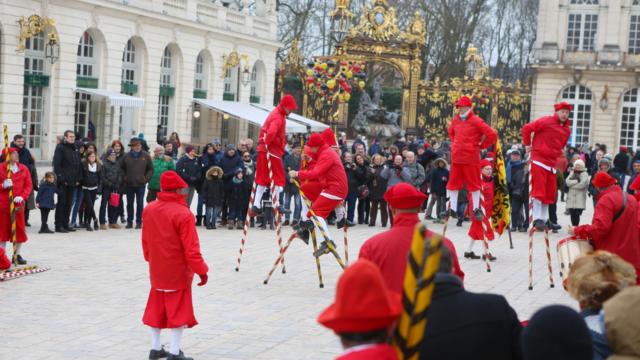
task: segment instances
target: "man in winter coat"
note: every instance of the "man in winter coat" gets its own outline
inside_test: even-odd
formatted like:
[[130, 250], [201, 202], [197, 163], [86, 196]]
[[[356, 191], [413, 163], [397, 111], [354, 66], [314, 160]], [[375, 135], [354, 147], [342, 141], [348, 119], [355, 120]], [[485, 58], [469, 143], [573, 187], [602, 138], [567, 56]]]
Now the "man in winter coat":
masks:
[[632, 173], [629, 180], [627, 187], [627, 192], [631, 194], [633, 194], [634, 193], [632, 189], [630, 188], [631, 186], [638, 177], [640, 173], [640, 160], [637, 160], [632, 163]]
[[223, 180], [225, 193], [225, 197], [223, 200], [221, 215], [224, 225], [226, 225], [227, 218], [230, 205], [228, 202], [228, 195], [231, 190], [231, 183], [237, 169], [244, 169], [244, 162], [237, 152], [234, 144], [227, 144], [224, 155], [219, 162], [220, 166], [223, 171]]
[[425, 219], [433, 218], [431, 216], [434, 204], [437, 204], [436, 211], [436, 219], [440, 220], [441, 215], [446, 209], [446, 186], [449, 179], [449, 170], [447, 169], [448, 165], [445, 159], [439, 158], [434, 161], [434, 168], [430, 171], [426, 181], [429, 183], [429, 190], [430, 196], [428, 205], [425, 214]]
[[148, 190], [146, 201], [148, 203], [157, 199], [157, 194], [160, 190], [160, 178], [163, 173], [169, 170], [175, 170], [175, 165], [172, 158], [164, 153], [164, 150], [162, 146], [159, 145], [154, 148], [153, 165], [153, 174], [147, 186]]
[[200, 187], [202, 179], [202, 166], [199, 159], [196, 155], [195, 147], [188, 146], [185, 150], [185, 154], [180, 158], [176, 164], [176, 171], [189, 186], [189, 191], [187, 197], [187, 204], [190, 208], [196, 189]]
[[[286, 117], [293, 111], [297, 110], [297, 105], [295, 99], [290, 95], [285, 95], [278, 106], [271, 112], [262, 127], [259, 136], [257, 150], [258, 152], [255, 181], [256, 185], [256, 191], [252, 208], [252, 213], [259, 214], [261, 211], [262, 204], [261, 200], [264, 193], [271, 185], [272, 180], [275, 186], [275, 193], [271, 196], [277, 200], [285, 184], [284, 168], [282, 158], [285, 152], [286, 140], [285, 127], [286, 129]], [[282, 213], [286, 212], [281, 203], [279, 210]], [[269, 170], [269, 161], [270, 163], [271, 174]]]
[[640, 273], [640, 247], [638, 219], [638, 202], [630, 195], [625, 192], [616, 184], [617, 180], [601, 170], [594, 176], [593, 184], [599, 192], [591, 225], [582, 225], [570, 228], [569, 233], [581, 239], [590, 240], [595, 250], [605, 250], [618, 255], [635, 267], [637, 273]]
[[480, 159], [480, 151], [494, 145], [497, 140], [497, 133], [479, 117], [473, 113], [473, 103], [469, 97], [463, 96], [456, 102], [457, 113], [448, 129], [449, 137], [452, 143], [451, 148], [451, 162], [450, 177], [447, 186], [452, 212], [457, 208], [458, 200], [458, 192], [465, 186], [472, 197], [472, 209], [474, 217], [478, 220], [482, 220], [483, 216], [480, 206], [480, 195], [481, 181], [478, 171]]
[[27, 167], [30, 173], [33, 186], [32, 192], [26, 202], [26, 205], [24, 209], [25, 225], [30, 227], [29, 218], [30, 210], [35, 208], [35, 198], [34, 191], [38, 191], [38, 177], [35, 163], [35, 159], [29, 150], [26, 146], [25, 137], [20, 134], [16, 134], [13, 139], [13, 141], [10, 146], [18, 149], [19, 157], [19, 162]]
[[511, 209], [512, 231], [527, 232], [528, 220], [526, 217], [528, 206], [528, 175], [527, 162], [522, 160], [521, 154], [519, 150], [515, 150], [510, 153], [508, 180], [509, 194]]
[[[9, 198], [9, 191], [13, 190], [13, 201], [15, 208], [16, 234], [17, 247], [16, 252], [13, 256], [16, 264], [23, 265], [27, 263], [20, 254], [21, 247], [27, 240], [24, 215], [24, 209], [26, 205], [26, 200], [32, 190], [31, 175], [27, 167], [19, 163], [19, 156], [17, 148], [8, 148], [10, 155], [9, 165], [3, 161], [0, 165], [0, 183], [2, 184], [0, 192], [0, 247], [6, 249], [7, 243], [11, 243], [12, 239], [11, 232], [11, 216]], [[2, 154], [2, 159], [6, 159], [6, 153], [7, 149], [3, 149]], [[11, 172], [11, 178], [7, 178], [7, 167]]]
[[58, 200], [56, 205], [55, 220], [55, 231], [61, 233], [72, 232], [76, 230], [69, 226], [69, 220], [74, 192], [80, 183], [82, 171], [80, 155], [75, 144], [75, 133], [71, 130], [64, 131], [64, 137], [61, 143], [57, 145], [54, 154], [52, 163], [58, 184]]
[[105, 154], [105, 158], [102, 164], [101, 170], [102, 172], [101, 177], [102, 181], [101, 188], [101, 198], [99, 214], [100, 228], [102, 230], [107, 230], [107, 216], [108, 220], [109, 228], [118, 229], [121, 227], [117, 222], [117, 206], [111, 206], [110, 201], [111, 194], [117, 192], [121, 185], [122, 180], [121, 169], [116, 157], [117, 155], [112, 149], [108, 149]]
[[141, 229], [144, 200], [143, 198], [146, 185], [153, 175], [154, 168], [152, 160], [148, 153], [142, 150], [142, 146], [140, 140], [136, 138], [132, 138], [129, 143], [130, 151], [123, 158], [121, 164], [121, 168], [123, 175], [123, 181], [126, 187], [127, 201], [127, 223], [126, 228], [130, 229], [133, 228], [134, 214], [134, 200], [136, 204], [135, 218], [136, 222], [136, 229]]
[[531, 154], [530, 159], [531, 183], [531, 194], [533, 206], [533, 225], [537, 231], [543, 231], [549, 219], [549, 205], [555, 203], [557, 199], [556, 170], [557, 159], [562, 155], [571, 134], [569, 115], [572, 110], [573, 106], [565, 101], [554, 105], [555, 115], [545, 116], [527, 124], [522, 128], [523, 143]]
[[[150, 203], [143, 211], [144, 226], [142, 230], [142, 245], [144, 257], [149, 264], [149, 270], [151, 287], [143, 319], [144, 324], [151, 327], [152, 343], [149, 359], [163, 359], [187, 360], [180, 348], [180, 342], [183, 330], [197, 325], [193, 309], [191, 288], [194, 274], [198, 275], [200, 279], [198, 286], [204, 286], [208, 280], [208, 267], [201, 254], [198, 236], [193, 216], [186, 204], [187, 185], [175, 171], [167, 171], [160, 177], [161, 190], [156, 201]], [[163, 349], [160, 342], [160, 331], [167, 328], [171, 329], [171, 346], [168, 352]]]
[[[395, 219], [391, 229], [376, 235], [366, 240], [360, 250], [359, 258], [371, 261], [378, 266], [386, 283], [390, 290], [402, 294], [404, 278], [407, 263], [407, 259], [411, 246], [414, 230], [419, 221], [419, 210], [427, 196], [407, 183], [401, 183], [387, 190], [384, 197], [388, 204]], [[464, 280], [464, 273], [460, 267], [457, 256], [454, 257], [455, 274]], [[449, 248], [453, 254], [456, 254], [455, 248], [452, 242], [445, 238], [442, 243]], [[432, 232], [427, 229], [427, 236], [433, 236]]]
[[416, 154], [410, 151], [406, 155], [406, 159], [403, 164], [403, 168], [408, 169], [410, 175], [410, 179], [409, 183], [419, 190], [425, 180], [426, 176], [424, 167], [416, 161]]
[[[300, 170], [301, 162], [301, 147], [299, 143], [295, 143], [292, 147], [292, 152], [284, 156], [283, 164], [286, 171], [285, 173], [286, 179], [284, 190], [285, 195], [284, 198], [284, 208], [288, 210], [291, 204], [292, 197], [294, 201], [293, 224], [297, 224], [300, 220], [301, 206], [301, 199], [297, 188], [290, 179], [288, 172], [290, 170]], [[289, 225], [291, 213], [287, 213], [285, 216], [284, 226]]]

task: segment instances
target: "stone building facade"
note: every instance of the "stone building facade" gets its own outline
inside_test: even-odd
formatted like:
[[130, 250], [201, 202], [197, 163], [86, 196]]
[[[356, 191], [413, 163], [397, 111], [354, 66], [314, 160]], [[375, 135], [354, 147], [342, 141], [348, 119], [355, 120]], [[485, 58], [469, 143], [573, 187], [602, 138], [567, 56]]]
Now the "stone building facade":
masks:
[[[183, 143], [203, 144], [217, 137], [232, 143], [252, 131], [244, 124], [227, 122], [221, 117], [206, 122], [194, 115], [193, 98], [225, 99], [246, 102], [272, 103], [277, 49], [275, 0], [239, 1], [231, 6], [216, 0], [23, 0], [0, 2], [0, 122], [8, 124], [11, 135], [21, 133], [27, 137], [28, 145], [39, 159], [51, 159], [58, 138], [66, 129], [73, 129], [82, 136], [94, 137], [99, 148], [104, 149], [112, 139], [120, 138], [126, 143], [133, 136], [143, 132], [149, 144], [154, 144], [158, 133], [164, 136], [177, 131]], [[17, 20], [35, 15], [55, 21], [42, 32], [22, 42], [24, 49], [19, 52], [21, 27]], [[47, 54], [50, 33], [56, 33], [58, 40], [59, 59], [52, 64]], [[236, 67], [227, 61], [237, 55], [240, 60]]]

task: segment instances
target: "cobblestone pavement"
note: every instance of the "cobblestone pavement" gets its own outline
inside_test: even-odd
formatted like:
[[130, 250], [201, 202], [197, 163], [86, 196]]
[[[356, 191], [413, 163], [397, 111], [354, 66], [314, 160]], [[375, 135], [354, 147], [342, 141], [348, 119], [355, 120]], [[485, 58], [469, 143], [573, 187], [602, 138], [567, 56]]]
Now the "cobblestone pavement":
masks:
[[[142, 256], [139, 230], [80, 231], [70, 234], [38, 235], [39, 214], [36, 210], [32, 215], [32, 227], [28, 229], [29, 241], [23, 250], [24, 257], [31, 263], [52, 267], [50, 271], [0, 283], [0, 295], [4, 302], [0, 324], [2, 359], [145, 359], [148, 353], [150, 334], [141, 321], [149, 288], [146, 264]], [[234, 272], [242, 232], [238, 230], [207, 230], [199, 228], [202, 251], [211, 268], [209, 283], [204, 287], [194, 287], [194, 302], [199, 326], [185, 331], [182, 346], [186, 354], [200, 359], [330, 359], [340, 352], [340, 345], [333, 333], [319, 326], [315, 320], [319, 312], [332, 301], [340, 272], [338, 265], [328, 255], [321, 258], [326, 287], [319, 289], [311, 248], [298, 241], [294, 242], [286, 256], [287, 274], [275, 273], [268, 286], [262, 283], [277, 254], [274, 231], [251, 229], [240, 272]], [[513, 234], [514, 249], [510, 250], [506, 235], [491, 244], [491, 252], [499, 258], [492, 266], [493, 272], [486, 273], [484, 262], [460, 260], [466, 274], [465, 287], [472, 291], [504, 294], [523, 320], [529, 318], [534, 311], [548, 304], [559, 303], [576, 306], [560, 285], [555, 245], [552, 252], [556, 288], [550, 290], [542, 235], [538, 237], [535, 244], [534, 291], [527, 290], [527, 239], [525, 234]], [[380, 227], [357, 226], [349, 231], [350, 260], [356, 258], [360, 246], [368, 237], [381, 231]], [[448, 235], [455, 243], [460, 257], [468, 244], [466, 234], [468, 222], [461, 229], [451, 222]], [[333, 228], [332, 233], [343, 252], [342, 233]], [[567, 235], [564, 230], [552, 236], [552, 245]], [[590, 221], [592, 209], [583, 215], [583, 221]], [[562, 225], [567, 225], [568, 217], [560, 214]], [[283, 231], [285, 238], [292, 232], [287, 226]], [[163, 344], [169, 344], [168, 334], [163, 334]], [[439, 232], [442, 225], [429, 224]], [[565, 209], [561, 203], [559, 213]]]

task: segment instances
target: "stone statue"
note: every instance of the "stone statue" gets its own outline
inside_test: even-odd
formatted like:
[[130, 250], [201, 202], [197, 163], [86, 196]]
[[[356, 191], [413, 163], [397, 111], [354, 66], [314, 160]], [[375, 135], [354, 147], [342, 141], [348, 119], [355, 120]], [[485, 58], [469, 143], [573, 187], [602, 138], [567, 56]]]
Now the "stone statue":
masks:
[[370, 96], [367, 91], [363, 91], [360, 98], [358, 111], [351, 125], [357, 133], [365, 135], [369, 137], [377, 137], [382, 143], [391, 143], [398, 138], [404, 136], [404, 130], [399, 126], [401, 115], [397, 112], [389, 112], [381, 105], [383, 92], [380, 81], [377, 78], [373, 83], [373, 100]]

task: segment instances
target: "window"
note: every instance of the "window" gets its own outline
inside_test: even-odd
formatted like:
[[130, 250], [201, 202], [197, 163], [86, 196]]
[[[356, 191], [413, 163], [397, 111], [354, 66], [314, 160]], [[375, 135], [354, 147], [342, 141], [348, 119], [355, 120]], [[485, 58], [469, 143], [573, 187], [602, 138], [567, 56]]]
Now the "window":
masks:
[[580, 51], [584, 51], [586, 52], [595, 50], [595, 42], [597, 33], [598, 19], [598, 15], [591, 13], [570, 13], [568, 21], [567, 40], [567, 51], [573, 52]]
[[229, 70], [226, 70], [224, 81], [224, 93], [232, 93], [232, 86], [231, 69], [227, 69]]
[[635, 88], [624, 93], [623, 98], [621, 117], [620, 138], [620, 146], [626, 146], [635, 150], [640, 149], [640, 137], [638, 133], [640, 130], [640, 114], [639, 89]]
[[[33, 149], [37, 149], [41, 147], [41, 141], [43, 121], [44, 114], [45, 88], [40, 86], [35, 86], [25, 83], [23, 87], [23, 97], [21, 133], [25, 138], [27, 147]], [[43, 75], [45, 72], [45, 57], [44, 48], [45, 34], [42, 32], [26, 40], [25, 47], [24, 72], [27, 74], [34, 74]]]
[[[171, 102], [170, 96], [164, 95], [159, 95], [158, 124], [161, 127], [158, 129], [160, 137], [166, 137], [167, 135]], [[172, 54], [168, 46], [166, 47], [161, 60], [160, 83], [160, 87], [169, 87], [172, 83]]]
[[85, 31], [82, 36], [79, 43], [77, 51], [77, 55], [78, 57], [77, 62], [76, 75], [84, 77], [94, 77], [94, 67], [96, 64], [96, 60], [94, 56], [94, 41], [90, 34]]
[[[123, 53], [123, 59], [122, 76], [121, 81], [128, 83], [135, 83], [136, 60], [135, 53], [136, 49], [132, 41], [130, 39], [127, 44]], [[128, 93], [128, 95], [133, 95], [132, 93]]]
[[75, 104], [74, 131], [82, 137], [87, 136], [88, 125], [88, 121], [90, 113], [91, 103], [91, 99], [90, 95], [76, 91], [75, 96]]
[[204, 68], [205, 64], [203, 56], [200, 54], [197, 58], [196, 65], [194, 81], [194, 89], [201, 90], [206, 90], [206, 85], [205, 81], [206, 79], [204, 71]]
[[591, 121], [592, 97], [592, 92], [586, 87], [579, 85], [574, 85], [567, 88], [562, 91], [562, 100], [565, 100], [573, 105], [573, 110], [570, 116], [572, 133], [569, 141], [572, 146], [583, 144], [589, 144], [590, 125]]

